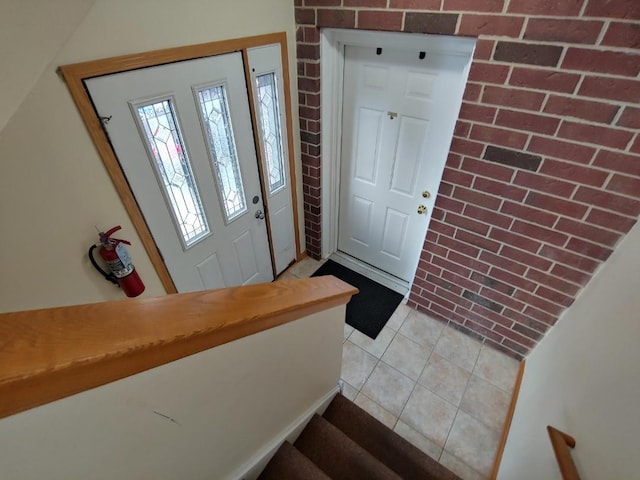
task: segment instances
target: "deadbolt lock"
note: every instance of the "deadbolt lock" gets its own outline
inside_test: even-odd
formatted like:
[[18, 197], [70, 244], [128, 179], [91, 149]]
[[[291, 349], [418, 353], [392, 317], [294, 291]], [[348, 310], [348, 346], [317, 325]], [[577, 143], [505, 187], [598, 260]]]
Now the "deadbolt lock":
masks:
[[427, 207], [423, 205], [419, 205], [417, 211], [417, 213], [421, 215], [426, 213], [427, 211]]
[[426, 190], [422, 192], [422, 197], [425, 198], [430, 198], [431, 195], [429, 191]]

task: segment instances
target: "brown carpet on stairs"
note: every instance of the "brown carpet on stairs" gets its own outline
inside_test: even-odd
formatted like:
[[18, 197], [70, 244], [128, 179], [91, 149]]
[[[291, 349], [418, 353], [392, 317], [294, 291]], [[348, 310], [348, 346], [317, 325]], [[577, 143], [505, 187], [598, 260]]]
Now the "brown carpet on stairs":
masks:
[[260, 480], [331, 480], [322, 470], [290, 443], [285, 441], [276, 453], [260, 476]]
[[458, 480], [460, 478], [393, 431], [343, 396], [338, 394], [322, 416], [375, 457], [403, 478], [410, 479], [416, 478], [428, 480]]
[[401, 437], [369, 414], [341, 395], [337, 395], [322, 416], [314, 415], [294, 444], [284, 443], [259, 477], [259, 480], [323, 480], [327, 478], [338, 480], [396, 480], [400, 479], [441, 480], [461, 480], [458, 476], [451, 472]]
[[337, 428], [317, 414], [311, 420], [294, 445], [331, 478], [335, 480], [353, 480], [357, 479], [368, 480], [400, 480], [400, 477], [354, 442]]

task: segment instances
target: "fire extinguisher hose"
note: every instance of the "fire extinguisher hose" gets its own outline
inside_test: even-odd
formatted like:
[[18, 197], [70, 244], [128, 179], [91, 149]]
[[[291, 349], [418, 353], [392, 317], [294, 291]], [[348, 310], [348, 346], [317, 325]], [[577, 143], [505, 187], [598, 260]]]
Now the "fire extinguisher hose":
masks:
[[114, 284], [119, 286], [117, 279], [112, 273], [108, 273], [100, 267], [98, 263], [95, 260], [93, 254], [94, 249], [98, 247], [94, 243], [90, 248], [88, 252], [88, 256], [93, 266], [98, 272], [104, 276], [104, 278]]

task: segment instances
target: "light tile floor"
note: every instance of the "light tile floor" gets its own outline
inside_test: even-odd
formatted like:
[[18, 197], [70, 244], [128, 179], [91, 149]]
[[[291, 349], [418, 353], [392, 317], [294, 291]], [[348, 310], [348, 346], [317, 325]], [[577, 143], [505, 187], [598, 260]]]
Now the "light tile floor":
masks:
[[[401, 303], [375, 341], [345, 324], [342, 372], [343, 394], [419, 448], [466, 480], [484, 479], [489, 475], [508, 408], [519, 365], [516, 360], [481, 343], [444, 324], [410, 308]], [[307, 258], [289, 268], [279, 279], [308, 277], [323, 263]]]

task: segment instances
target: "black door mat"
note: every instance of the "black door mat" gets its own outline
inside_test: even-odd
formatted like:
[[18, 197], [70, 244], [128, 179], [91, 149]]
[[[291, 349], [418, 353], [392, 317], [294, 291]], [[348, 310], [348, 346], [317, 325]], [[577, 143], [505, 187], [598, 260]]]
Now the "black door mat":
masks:
[[346, 323], [373, 339], [375, 339], [402, 300], [404, 296], [378, 283], [329, 259], [325, 264], [320, 267], [312, 276], [333, 275], [359, 289], [359, 293], [353, 297], [347, 305], [346, 314]]

